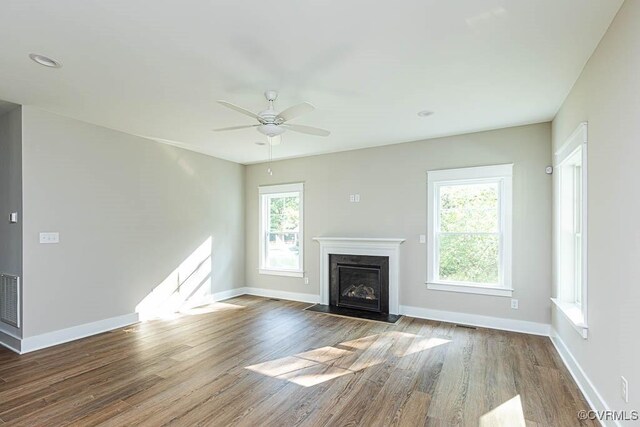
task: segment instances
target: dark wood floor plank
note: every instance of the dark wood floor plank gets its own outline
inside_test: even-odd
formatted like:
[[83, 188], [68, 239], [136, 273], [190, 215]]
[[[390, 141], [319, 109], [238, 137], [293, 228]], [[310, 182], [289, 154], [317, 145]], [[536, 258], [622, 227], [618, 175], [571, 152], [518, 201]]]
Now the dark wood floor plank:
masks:
[[452, 324], [404, 317], [395, 324], [367, 321], [304, 311], [307, 304], [249, 296], [244, 296], [196, 309], [175, 319], [150, 321], [21, 356], [0, 348], [0, 426], [70, 425], [75, 426], [167, 426], [325, 426], [329, 425], [380, 426], [581, 425], [576, 418], [577, 411], [588, 407], [548, 338], [492, 330], [467, 328]]

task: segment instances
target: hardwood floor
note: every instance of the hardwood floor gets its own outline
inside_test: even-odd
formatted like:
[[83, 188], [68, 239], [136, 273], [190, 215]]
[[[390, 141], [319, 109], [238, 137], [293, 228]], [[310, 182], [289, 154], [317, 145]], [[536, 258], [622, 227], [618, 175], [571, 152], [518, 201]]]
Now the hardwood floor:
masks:
[[589, 408], [547, 338], [485, 329], [476, 329], [404, 317], [396, 324], [378, 323], [303, 311], [307, 304], [245, 296], [209, 306], [172, 320], [152, 321], [21, 356], [0, 348], [0, 426], [104, 425], [109, 426], [136, 425], [340, 426], [345, 425], [380, 426], [398, 425], [405, 426], [521, 426], [558, 426], [591, 425], [577, 420], [577, 411]]

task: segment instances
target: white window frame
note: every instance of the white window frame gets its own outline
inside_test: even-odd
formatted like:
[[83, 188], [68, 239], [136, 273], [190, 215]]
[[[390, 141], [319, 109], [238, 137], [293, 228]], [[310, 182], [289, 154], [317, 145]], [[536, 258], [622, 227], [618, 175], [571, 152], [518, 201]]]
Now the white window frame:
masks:
[[[292, 183], [286, 184], [263, 186], [259, 187], [259, 232], [259, 274], [275, 275], [293, 277], [304, 277], [304, 183]], [[300, 208], [299, 219], [299, 233], [298, 237], [300, 246], [299, 256], [300, 262], [300, 268], [295, 270], [287, 269], [282, 269], [266, 268], [266, 235], [268, 226], [269, 216], [268, 202], [269, 198], [264, 196], [284, 196], [291, 193], [297, 193], [300, 200], [299, 204]]]
[[[511, 297], [513, 292], [512, 283], [512, 186], [513, 164], [499, 165], [428, 171], [427, 176], [427, 276], [426, 284], [428, 289], [435, 290], [507, 297]], [[444, 185], [481, 183], [484, 182], [499, 183], [499, 207], [500, 265], [499, 284], [493, 285], [470, 283], [441, 281], [438, 277], [438, 252], [436, 248], [436, 229], [439, 216], [439, 187]]]
[[[551, 298], [554, 304], [582, 338], [587, 339], [588, 335], [587, 310], [588, 294], [587, 258], [588, 254], [587, 199], [588, 191], [587, 186], [588, 154], [587, 150], [588, 134], [588, 123], [582, 122], [554, 155], [554, 187], [556, 194], [555, 230], [555, 262], [554, 277], [556, 292], [556, 297]], [[581, 271], [575, 271], [576, 265], [566, 266], [568, 259], [566, 248], [568, 244], [562, 230], [564, 216], [569, 214], [564, 210], [570, 206], [572, 210], [572, 215], [575, 222], [575, 192], [570, 201], [563, 197], [564, 187], [567, 183], [566, 173], [575, 173], [575, 166], [576, 157], [580, 157], [580, 172], [581, 182], [579, 198], [579, 203], [581, 210], [579, 218], [580, 224], [574, 224], [574, 229], [579, 229], [581, 258], [579, 267]], [[573, 243], [572, 255], [576, 253], [575, 242]], [[581, 291], [578, 299], [576, 290], [578, 286]], [[568, 268], [574, 270], [571, 274], [567, 274]], [[575, 177], [571, 176], [571, 183], [575, 183]], [[576, 281], [575, 275], [579, 275], [580, 280]]]

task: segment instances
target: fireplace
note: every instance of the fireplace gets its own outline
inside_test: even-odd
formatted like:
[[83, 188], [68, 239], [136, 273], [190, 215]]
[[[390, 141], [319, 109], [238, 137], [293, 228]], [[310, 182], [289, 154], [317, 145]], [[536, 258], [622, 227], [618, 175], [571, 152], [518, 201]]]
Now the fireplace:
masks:
[[330, 278], [330, 306], [362, 310], [378, 313], [389, 313], [389, 256], [376, 256], [345, 254], [329, 254]]
[[349, 317], [393, 323], [400, 319], [399, 294], [399, 266], [400, 246], [405, 240], [400, 238], [338, 237], [313, 237], [320, 245], [320, 286], [319, 303], [307, 308], [307, 310]]

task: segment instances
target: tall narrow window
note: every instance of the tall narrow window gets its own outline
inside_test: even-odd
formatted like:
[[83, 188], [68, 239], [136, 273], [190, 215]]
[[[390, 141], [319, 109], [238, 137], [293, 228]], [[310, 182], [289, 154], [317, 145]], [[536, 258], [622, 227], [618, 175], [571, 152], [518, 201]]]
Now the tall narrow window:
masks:
[[427, 282], [430, 289], [508, 296], [511, 294], [511, 193], [512, 165], [493, 166], [433, 171], [428, 172], [428, 275]]
[[556, 297], [552, 299], [561, 311], [585, 339], [587, 334], [586, 311], [586, 240], [585, 236], [586, 228], [586, 148], [587, 129], [586, 124], [581, 124], [578, 128], [556, 154], [556, 162], [555, 166], [556, 176], [555, 181], [557, 209], [556, 216]]
[[259, 187], [260, 219], [260, 273], [303, 277], [303, 183], [290, 184]]

